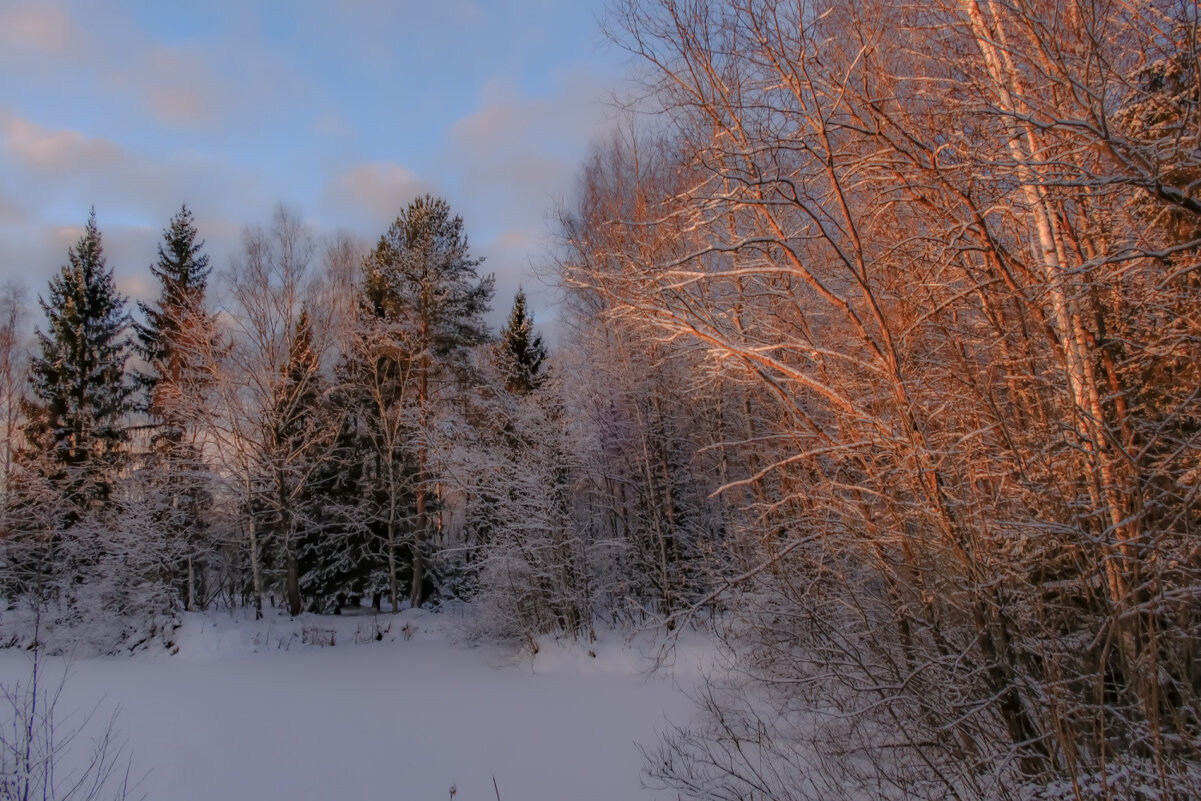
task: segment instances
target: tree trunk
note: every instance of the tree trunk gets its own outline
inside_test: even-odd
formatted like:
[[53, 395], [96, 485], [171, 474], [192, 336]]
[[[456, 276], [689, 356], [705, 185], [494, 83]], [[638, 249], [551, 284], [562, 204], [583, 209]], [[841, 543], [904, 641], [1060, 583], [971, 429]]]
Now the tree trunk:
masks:
[[424, 450], [419, 458], [421, 465], [418, 472], [418, 483], [416, 499], [416, 522], [413, 535], [412, 575], [410, 602], [412, 608], [418, 608], [422, 600], [422, 587], [424, 579], [424, 563], [423, 552], [427, 520], [424, 463]]
[[253, 596], [256, 620], [262, 619], [262, 581], [259, 563], [258, 544], [254, 519], [252, 515], [248, 524], [248, 534], [251, 565]]
[[[415, 529], [413, 533], [412, 580], [410, 603], [412, 608], [418, 608], [423, 598], [424, 568], [424, 549], [428, 522], [427, 507], [427, 472], [428, 448], [423, 438], [418, 451]], [[420, 437], [425, 438], [427, 425], [426, 412], [428, 393], [428, 379], [431, 366], [429, 351], [429, 322], [422, 321], [422, 342], [424, 347], [421, 359], [421, 368], [419, 390], [419, 407]]]
[[[394, 520], [390, 519], [387, 526], [388, 536], [388, 543], [387, 552], [389, 575], [389, 598], [392, 613], [398, 612], [398, 583], [396, 551], [395, 525]], [[376, 603], [377, 611], [380, 604]]]
[[185, 600], [185, 611], [193, 611], [195, 607], [195, 571], [193, 558], [189, 555], [186, 560], [187, 568], [187, 580]]
[[286, 559], [286, 592], [289, 614], [295, 617], [301, 613], [302, 603], [299, 589], [298, 560], [294, 550], [289, 547]]

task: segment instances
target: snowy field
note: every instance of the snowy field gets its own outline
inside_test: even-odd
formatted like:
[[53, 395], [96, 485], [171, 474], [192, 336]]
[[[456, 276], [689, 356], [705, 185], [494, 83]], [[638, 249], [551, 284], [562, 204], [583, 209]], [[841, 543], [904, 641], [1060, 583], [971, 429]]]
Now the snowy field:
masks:
[[[119, 707], [117, 725], [132, 754], [134, 773], [146, 775], [138, 791], [153, 801], [211, 801], [215, 799], [376, 799], [430, 801], [449, 798], [453, 784], [455, 801], [495, 800], [498, 788], [501, 801], [624, 801], [659, 797], [641, 785], [642, 758], [636, 743], [650, 744], [667, 719], [686, 721], [692, 708], [683, 691], [692, 687], [706, 646], [698, 640], [677, 648], [674, 668], [649, 672], [652, 643], [605, 632], [595, 644], [545, 642], [533, 659], [495, 645], [471, 647], [457, 633], [457, 621], [447, 616], [412, 611], [398, 616], [273, 617], [255, 624], [220, 615], [188, 615], [178, 633], [178, 654], [144, 653], [129, 657], [75, 660], [58, 711], [100, 709], [93, 723]], [[0, 653], [0, 681], [10, 683], [28, 672], [28, 657], [10, 649]]]

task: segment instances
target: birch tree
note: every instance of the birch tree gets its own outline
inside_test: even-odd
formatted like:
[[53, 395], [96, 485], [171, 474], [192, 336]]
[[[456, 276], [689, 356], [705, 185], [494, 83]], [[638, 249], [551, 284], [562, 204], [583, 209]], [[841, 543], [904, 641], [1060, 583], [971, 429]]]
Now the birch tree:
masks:
[[261, 617], [263, 594], [269, 583], [278, 587], [277, 579], [264, 573], [269, 552], [283, 562], [282, 590], [292, 615], [301, 612], [298, 569], [300, 504], [324, 452], [333, 443], [337, 430], [312, 417], [305, 399], [320, 390], [322, 355], [330, 344], [331, 328], [320, 315], [329, 305], [305, 303], [312, 289], [313, 242], [300, 219], [280, 207], [269, 230], [247, 229], [243, 257], [234, 263], [229, 279], [232, 303], [226, 314], [231, 337], [213, 361], [214, 383], [210, 429], [227, 474], [235, 481], [239, 524], [243, 530], [255, 613]]
[[24, 290], [20, 285], [9, 282], [0, 290], [0, 422], [3, 426], [3, 451], [0, 467], [3, 492], [7, 493], [11, 478], [16, 447], [20, 437], [20, 400], [26, 377], [25, 373], [28, 360], [23, 323], [27, 315]]
[[[1196, 241], [1190, 237], [1196, 101], [1193, 84], [1195, 10], [1166, 2], [1102, 8], [1082, 3], [688, 3], [628, 2], [618, 11], [621, 41], [645, 61], [649, 99], [668, 116], [677, 155], [671, 180], [644, 194], [645, 206], [594, 219], [570, 237], [582, 255], [567, 266], [568, 283], [599, 296], [613, 325], [647, 326], [662, 339], [693, 344], [729, 382], [755, 386], [776, 407], [753, 437], [762, 466], [727, 482], [727, 491], [750, 487], [767, 502], [748, 562], [720, 582], [746, 612], [736, 630], [737, 653], [768, 699], [793, 713], [766, 726], [746, 685], [713, 695], [707, 736], [682, 735], [660, 776], [695, 797], [827, 797], [880, 793], [881, 776], [905, 792], [976, 797], [1071, 781], [1082, 795], [1135, 792], [1105, 788], [1105, 776], [1124, 771], [1168, 795], [1185, 797], [1199, 716], [1192, 668], [1197, 630], [1194, 528], [1195, 393], [1168, 376], [1194, 358]], [[604, 196], [610, 185], [589, 181], [582, 202]], [[856, 753], [868, 754], [869, 770], [846, 768]]]

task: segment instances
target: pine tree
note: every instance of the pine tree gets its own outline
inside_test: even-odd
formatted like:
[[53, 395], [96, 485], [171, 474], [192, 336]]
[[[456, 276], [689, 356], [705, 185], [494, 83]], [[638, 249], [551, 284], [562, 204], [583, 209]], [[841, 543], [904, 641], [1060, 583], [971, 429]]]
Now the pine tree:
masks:
[[112, 272], [107, 267], [93, 209], [81, 238], [68, 252], [68, 262], [50, 282], [48, 299], [38, 299], [47, 317], [47, 331], [36, 330], [39, 354], [30, 364], [30, 397], [24, 405], [27, 418], [26, 438], [31, 448], [48, 456], [50, 463], [60, 468], [56, 476], [76, 506], [84, 506], [90, 498], [104, 500], [108, 498], [114, 473], [122, 466], [128, 435], [122, 420], [130, 410], [131, 388], [125, 379], [125, 365], [129, 352], [127, 302], [117, 291]]
[[[362, 309], [365, 326], [374, 330], [367, 338], [379, 352], [368, 357], [377, 376], [380, 359], [391, 364], [390, 371], [408, 387], [394, 401], [412, 407], [417, 439], [415, 459], [411, 586], [410, 602], [418, 606], [425, 595], [425, 543], [430, 511], [430, 478], [428, 447], [420, 440], [431, 419], [433, 394], [467, 369], [470, 348], [487, 340], [488, 332], [483, 317], [489, 310], [494, 284], [492, 275], [481, 277], [477, 270], [483, 259], [471, 257], [461, 216], [452, 216], [447, 201], [427, 195], [413, 201], [394, 222], [364, 263]], [[395, 553], [397, 515], [388, 515], [389, 552]], [[391, 567], [392, 601], [395, 606], [395, 573]], [[391, 493], [401, 488], [397, 482], [391, 482]], [[386, 459], [397, 459], [396, 453], [387, 453]]]
[[138, 303], [145, 322], [135, 324], [135, 347], [147, 366], [135, 377], [143, 395], [141, 403], [150, 418], [151, 446], [148, 463], [154, 517], [176, 556], [170, 568], [187, 610], [195, 607], [204, 575], [203, 555], [205, 550], [204, 511], [211, 503], [211, 494], [206, 489], [208, 471], [202, 461], [189, 408], [207, 381], [204, 361], [216, 336], [214, 320], [204, 307], [209, 271], [208, 256], [203, 254], [191, 211], [184, 205], [171, 220], [158, 247], [158, 261], [149, 268], [162, 286], [155, 304]]
[[533, 317], [526, 311], [526, 295], [520, 288], [514, 297], [514, 304], [506, 324], [502, 329], [495, 353], [495, 361], [505, 380], [505, 387], [511, 393], [528, 394], [540, 386], [545, 376], [541, 369], [547, 352], [541, 337], [533, 328]]

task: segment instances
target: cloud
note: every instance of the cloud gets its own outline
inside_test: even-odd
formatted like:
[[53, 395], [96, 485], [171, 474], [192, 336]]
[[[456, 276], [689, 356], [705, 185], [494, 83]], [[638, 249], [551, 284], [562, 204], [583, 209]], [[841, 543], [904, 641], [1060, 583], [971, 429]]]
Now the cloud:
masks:
[[[260, 177], [222, 161], [186, 150], [163, 155], [137, 154], [111, 141], [72, 130], [49, 128], [0, 109], [0, 175], [5, 176], [4, 191], [0, 196], [0, 281], [12, 277], [26, 281], [34, 292], [44, 291], [45, 282], [66, 259], [67, 248], [77, 240], [91, 206], [95, 206], [109, 261], [124, 292], [144, 300], [146, 268], [154, 259], [161, 230], [183, 201], [193, 209], [215, 267], [221, 269], [240, 245], [242, 223], [268, 211], [271, 201], [263, 196]], [[10, 188], [20, 187], [19, 196]]]
[[455, 163], [468, 196], [481, 192], [506, 198], [504, 207], [512, 224], [518, 216], [527, 221], [534, 218], [540, 223], [554, 196], [568, 191], [591, 141], [609, 125], [605, 86], [590, 74], [578, 73], [561, 76], [550, 95], [524, 97], [511, 82], [497, 78], [486, 83], [481, 93], [482, 105], [473, 113], [456, 121], [450, 129], [447, 161]]
[[184, 47], [156, 47], [146, 53], [143, 64], [135, 69], [142, 75], [140, 93], [142, 101], [157, 120], [167, 126], [184, 127], [212, 124], [219, 121], [230, 108], [227, 99], [228, 92], [222, 90], [219, 79], [213, 75], [204, 53], [197, 49]]
[[486, 220], [483, 235], [473, 239], [474, 248], [487, 258], [485, 268], [496, 273], [496, 293], [492, 318], [495, 326], [503, 322], [518, 286], [525, 288], [537, 325], [553, 339], [555, 291], [545, 283], [552, 250], [550, 216], [555, 205], [570, 194], [591, 143], [613, 125], [608, 103], [609, 85], [594, 74], [578, 71], [554, 75], [548, 92], [535, 95], [523, 93], [513, 81], [498, 75], [481, 87], [479, 107], [452, 125], [439, 164], [454, 177], [457, 194], [465, 200], [464, 218]]
[[[479, 108], [452, 125], [439, 163], [464, 204], [463, 214], [473, 237], [473, 246], [488, 259], [486, 268], [497, 275], [496, 314], [504, 315], [518, 285], [525, 285], [538, 320], [549, 321], [551, 293], [544, 290], [536, 274], [549, 259], [549, 214], [556, 202], [569, 194], [591, 142], [609, 125], [603, 83], [585, 73], [559, 75], [550, 93], [539, 96], [524, 95], [514, 83], [501, 77], [488, 81], [481, 90]], [[484, 223], [475, 228], [474, 219]]]
[[364, 213], [370, 220], [370, 224], [379, 227], [389, 224], [412, 199], [427, 192], [436, 192], [432, 184], [407, 167], [390, 162], [376, 162], [355, 165], [334, 175], [317, 200], [318, 212], [335, 224], [345, 224], [354, 220], [360, 221], [358, 227], [362, 227]]
[[[0, 282], [15, 280], [26, 287], [31, 307], [36, 309], [36, 297], [47, 295], [47, 283], [67, 261], [68, 249], [77, 243], [83, 231], [84, 217], [77, 224], [45, 226], [37, 229], [33, 236], [26, 237], [12, 236], [0, 226], [5, 235], [0, 246]], [[98, 222], [101, 228], [106, 264], [114, 270], [118, 290], [130, 298], [131, 307], [135, 301], [152, 299], [159, 291], [146, 267], [152, 260], [158, 232], [144, 226], [127, 226], [106, 222], [102, 213], [98, 213]]]
[[262, 197], [256, 189], [260, 177], [221, 160], [186, 150], [163, 154], [135, 153], [108, 139], [88, 136], [79, 131], [46, 127], [0, 109], [0, 172], [11, 177], [13, 185], [22, 187], [20, 202], [27, 214], [40, 214], [66, 203], [84, 211], [93, 204], [102, 209], [123, 209], [125, 214], [138, 209], [148, 220], [168, 217], [181, 203], [241, 208]]
[[343, 116], [334, 112], [328, 112], [318, 117], [313, 124], [313, 129], [322, 136], [329, 139], [340, 140], [350, 139], [355, 133], [355, 127]]
[[22, 223], [27, 220], [28, 215], [25, 209], [15, 200], [8, 196], [0, 189], [0, 226], [10, 224]]
[[[246, 12], [235, 4], [215, 2], [189, 19], [187, 8], [163, 13], [211, 26], [208, 33], [177, 41], [159, 42], [157, 33], [137, 10], [117, 4], [93, 14], [86, 4], [23, 0], [7, 0], [0, 9], [0, 71], [21, 75], [22, 92], [33, 98], [75, 91], [81, 96], [81, 105], [103, 104], [105, 127], [119, 127], [136, 118], [154, 127], [192, 134], [197, 127], [209, 134], [239, 119], [249, 119], [262, 108], [265, 97], [274, 105], [299, 103], [308, 98], [308, 82], [278, 49], [263, 46], [238, 22]], [[72, 110], [55, 108], [55, 116], [61, 119]]]
[[75, 21], [61, 4], [47, 1], [36, 5], [12, 5], [0, 11], [0, 47], [11, 50], [33, 50], [57, 57], [70, 55], [78, 51], [83, 35]]
[[485, 18], [485, 14], [483, 9], [479, 3], [468, 0], [457, 0], [450, 4], [452, 14], [456, 22], [460, 24], [471, 25], [481, 23]]
[[138, 302], [151, 303], [156, 299], [159, 293], [159, 286], [155, 281], [152, 275], [146, 274], [126, 274], [118, 277], [116, 281], [118, 291], [129, 299], [131, 309], [135, 308]]
[[78, 131], [66, 130], [50, 130], [18, 116], [0, 116], [0, 140], [7, 155], [26, 165], [58, 173], [71, 170], [86, 169], [99, 165], [123, 160], [124, 154], [121, 148], [114, 143], [89, 137]]
[[493, 309], [488, 322], [497, 330], [506, 319], [516, 292], [520, 287], [526, 292], [529, 308], [540, 331], [553, 337], [554, 329], [552, 307], [555, 301], [555, 290], [546, 284], [546, 258], [548, 235], [544, 227], [509, 230], [495, 240], [472, 248], [486, 259], [482, 270], [495, 273], [496, 282]]
[[528, 249], [536, 245], [540, 241], [541, 237], [540, 233], [532, 230], [509, 230], [497, 240], [497, 246], [510, 249]]
[[253, 120], [255, 126], [270, 131], [280, 112], [302, 109], [311, 101], [309, 83], [273, 52], [231, 36], [199, 44], [156, 45], [140, 37], [133, 37], [122, 57], [105, 59], [102, 76], [106, 91], [130, 104], [132, 113], [148, 115], [152, 124], [192, 137], [227, 133]]

